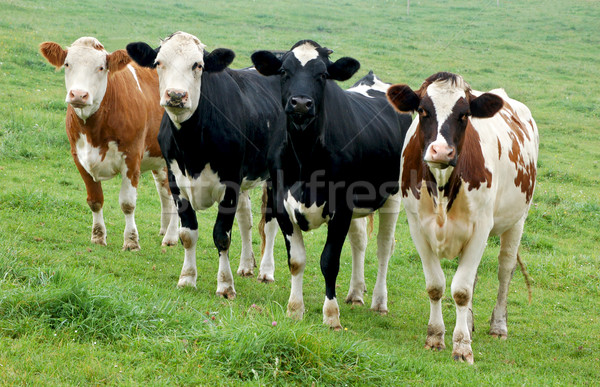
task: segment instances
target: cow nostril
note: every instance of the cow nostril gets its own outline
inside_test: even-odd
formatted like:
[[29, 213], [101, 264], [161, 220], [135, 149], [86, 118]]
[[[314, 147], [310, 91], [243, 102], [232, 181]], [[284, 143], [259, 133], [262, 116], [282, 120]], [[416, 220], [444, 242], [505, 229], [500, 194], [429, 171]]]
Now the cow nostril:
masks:
[[312, 106], [312, 101], [310, 100], [308, 100], [305, 105], [308, 109], [309, 108]]
[[295, 98], [292, 98], [291, 101], [290, 100], [292, 106], [296, 106], [298, 102]]

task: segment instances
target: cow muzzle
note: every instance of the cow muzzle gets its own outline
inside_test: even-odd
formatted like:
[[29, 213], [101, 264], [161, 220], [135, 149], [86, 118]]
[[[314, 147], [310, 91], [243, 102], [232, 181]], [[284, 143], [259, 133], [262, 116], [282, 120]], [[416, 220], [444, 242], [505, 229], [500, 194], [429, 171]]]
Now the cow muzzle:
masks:
[[91, 99], [90, 95], [87, 91], [72, 89], [67, 95], [66, 102], [76, 108], [83, 108], [87, 106], [91, 105]]
[[187, 91], [174, 89], [167, 89], [165, 92], [163, 106], [167, 107], [176, 108], [185, 108], [188, 103], [189, 99], [189, 95]]
[[285, 112], [291, 120], [294, 126], [299, 130], [303, 130], [315, 119], [315, 110], [314, 101], [310, 98], [306, 96], [293, 96], [289, 98], [285, 108]]
[[456, 148], [447, 144], [438, 144], [432, 143], [429, 147], [424, 158], [424, 160], [428, 163], [433, 167], [441, 168], [445, 168], [449, 166], [456, 166]]

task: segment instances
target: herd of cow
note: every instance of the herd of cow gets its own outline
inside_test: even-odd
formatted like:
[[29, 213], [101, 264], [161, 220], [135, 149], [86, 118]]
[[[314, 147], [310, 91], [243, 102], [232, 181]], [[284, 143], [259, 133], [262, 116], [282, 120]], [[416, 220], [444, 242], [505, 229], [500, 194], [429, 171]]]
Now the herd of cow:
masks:
[[264, 245], [258, 277], [263, 282], [274, 281], [273, 245], [278, 227], [283, 233], [291, 276], [291, 292], [287, 308], [288, 315], [301, 319], [304, 313], [302, 282], [307, 258], [302, 233], [328, 223], [327, 235], [320, 262], [326, 286], [323, 314], [324, 323], [336, 330], [341, 328], [335, 286], [344, 241], [348, 235], [352, 253], [352, 275], [346, 303], [362, 304], [365, 291], [364, 266], [368, 224], [373, 222], [372, 212], [379, 211], [377, 241], [378, 274], [372, 297], [371, 310], [387, 313], [387, 267], [393, 250], [396, 221], [403, 202], [413, 240], [422, 261], [431, 306], [425, 348], [445, 349], [441, 300], [446, 284], [439, 260], [459, 257], [459, 264], [450, 289], [457, 312], [452, 351], [453, 359], [473, 363], [472, 340], [473, 323], [472, 300], [478, 267], [489, 235], [500, 235], [497, 303], [492, 313], [490, 335], [507, 337], [507, 290], [518, 259], [518, 250], [535, 183], [539, 132], [528, 108], [499, 89], [486, 93], [475, 91], [458, 75], [443, 72], [432, 75], [414, 92], [408, 85], [387, 85], [371, 72], [345, 91], [334, 82], [350, 79], [361, 65], [349, 56], [331, 62], [332, 51], [310, 40], [299, 41], [288, 51], [257, 51], [251, 57], [254, 67], [236, 70], [227, 68], [234, 58], [232, 50], [220, 48], [209, 52], [196, 36], [178, 31], [162, 41], [157, 49], [139, 41], [109, 54], [97, 39], [83, 36], [66, 49], [51, 41], [40, 44], [41, 54], [58, 69], [64, 68], [67, 93], [66, 128], [74, 161], [84, 181], [93, 218], [91, 242], [106, 245], [101, 181], [122, 174], [119, 204], [126, 218], [123, 249], [140, 249], [134, 214], [140, 173], [151, 169], [161, 201], [161, 231], [164, 245], [175, 245], [181, 239], [185, 252], [178, 286], [196, 286], [197, 275], [195, 251], [199, 233], [196, 212], [218, 204], [218, 214], [212, 233], [219, 255], [217, 294], [232, 299], [236, 294], [228, 255], [235, 216], [239, 224], [242, 246], [238, 275], [252, 277], [255, 264], [251, 240], [252, 218], [248, 190], [263, 184], [261, 235]]

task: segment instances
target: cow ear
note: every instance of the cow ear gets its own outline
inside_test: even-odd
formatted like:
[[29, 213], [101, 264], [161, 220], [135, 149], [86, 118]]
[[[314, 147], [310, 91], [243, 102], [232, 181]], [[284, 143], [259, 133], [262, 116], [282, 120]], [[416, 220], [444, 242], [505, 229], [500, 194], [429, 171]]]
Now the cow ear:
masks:
[[251, 55], [251, 59], [257, 71], [261, 74], [267, 76], [279, 74], [282, 65], [282, 61], [276, 55], [269, 51], [264, 50], [255, 52]]
[[208, 72], [218, 72], [222, 71], [230, 65], [235, 58], [235, 54], [232, 50], [224, 48], [218, 48], [207, 54], [205, 50], [204, 57], [204, 70]]
[[504, 102], [502, 98], [494, 94], [488, 93], [484, 93], [478, 97], [471, 100], [470, 103], [470, 108], [472, 116], [476, 118], [488, 118], [494, 116], [502, 107]]
[[360, 63], [356, 60], [352, 58], [348, 57], [343, 57], [328, 66], [327, 71], [329, 75], [329, 79], [340, 81], [344, 81], [350, 78], [358, 71], [360, 67]]
[[147, 67], [152, 68], [156, 67], [155, 64], [156, 57], [160, 49], [160, 47], [156, 49], [152, 49], [149, 45], [143, 42], [134, 42], [129, 44], [125, 47], [130, 58], [134, 60], [137, 64], [143, 67]]
[[418, 95], [407, 85], [403, 84], [397, 84], [389, 87], [386, 93], [388, 100], [393, 107], [398, 111], [402, 113], [409, 113], [413, 112], [418, 109], [420, 103], [420, 99]]
[[57, 70], [61, 68], [64, 64], [67, 54], [67, 50], [65, 50], [58, 44], [54, 42], [45, 42], [40, 44], [40, 51], [42, 55], [46, 58], [49, 63], [56, 67]]
[[108, 55], [107, 56], [107, 66], [108, 70], [112, 72], [116, 72], [121, 70], [130, 63], [131, 59], [128, 55], [126, 51], [121, 49], [114, 52]]

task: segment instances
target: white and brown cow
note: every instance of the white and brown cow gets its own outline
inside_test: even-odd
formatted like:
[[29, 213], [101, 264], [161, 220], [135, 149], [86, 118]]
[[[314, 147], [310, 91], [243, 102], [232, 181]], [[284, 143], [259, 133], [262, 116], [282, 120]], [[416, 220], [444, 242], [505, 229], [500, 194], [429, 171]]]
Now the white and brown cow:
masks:
[[175, 245], [178, 240], [178, 218], [169, 187], [166, 166], [156, 137], [164, 111], [159, 102], [157, 72], [130, 63], [130, 59], [125, 50], [108, 53], [97, 39], [90, 37], [81, 37], [65, 50], [55, 42], [45, 42], [40, 45], [41, 54], [58, 69], [64, 67], [67, 96], [66, 129], [74, 161], [84, 181], [87, 192], [87, 201], [93, 215], [91, 242], [106, 246], [106, 230], [102, 209], [104, 200], [101, 181], [110, 179], [120, 173], [122, 178], [119, 202], [126, 221], [123, 249], [139, 250], [139, 237], [134, 218], [139, 177], [141, 172], [151, 169], [161, 201], [161, 235], [164, 234], [162, 245]]
[[506, 306], [508, 288], [517, 260], [521, 235], [534, 190], [538, 152], [538, 130], [529, 110], [524, 104], [512, 99], [501, 89], [485, 93], [474, 91], [458, 74], [438, 73], [428, 78], [416, 93], [406, 85], [393, 85], [388, 92], [388, 99], [400, 112], [418, 112], [407, 134], [402, 154], [401, 190], [412, 237], [422, 261], [430, 304], [430, 315], [425, 348], [441, 350], [445, 348], [441, 299], [445, 289], [445, 279], [439, 260], [460, 257], [458, 267], [451, 285], [451, 293], [456, 305], [456, 324], [453, 335], [453, 359], [473, 363], [472, 340], [472, 299], [477, 270], [489, 235], [499, 235], [501, 242], [498, 274], [499, 286], [496, 306], [492, 314], [490, 335], [507, 337]]

